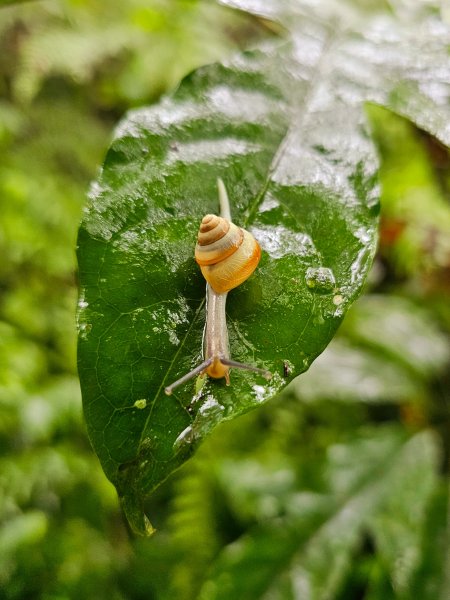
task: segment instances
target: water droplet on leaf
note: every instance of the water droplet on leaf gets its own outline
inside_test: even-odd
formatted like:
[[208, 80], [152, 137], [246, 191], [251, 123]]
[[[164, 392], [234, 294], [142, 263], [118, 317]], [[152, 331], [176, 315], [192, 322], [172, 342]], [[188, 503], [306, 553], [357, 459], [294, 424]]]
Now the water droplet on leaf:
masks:
[[324, 267], [315, 268], [311, 267], [307, 269], [305, 278], [307, 286], [313, 291], [322, 294], [332, 293], [336, 285], [334, 274], [331, 269]]
[[194, 439], [194, 429], [190, 425], [184, 429], [179, 435], [174, 442], [173, 446], [175, 450], [180, 449], [184, 446], [192, 443]]
[[89, 334], [92, 329], [92, 324], [88, 323], [79, 323], [78, 330], [79, 335], [81, 339], [86, 340]]

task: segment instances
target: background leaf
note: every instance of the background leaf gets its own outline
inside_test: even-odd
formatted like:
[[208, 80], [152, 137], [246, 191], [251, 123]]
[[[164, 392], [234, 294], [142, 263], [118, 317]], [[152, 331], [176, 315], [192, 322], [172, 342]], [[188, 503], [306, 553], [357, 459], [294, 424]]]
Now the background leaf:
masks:
[[[432, 490], [433, 470], [437, 460], [436, 444], [430, 435], [421, 434], [405, 442], [396, 430], [383, 431], [374, 436], [372, 431], [367, 438], [364, 433], [352, 443], [332, 446], [329, 451], [327, 468], [327, 492], [321, 496], [308, 495], [298, 496], [296, 503], [291, 504], [298, 513], [289, 514], [256, 527], [247, 535], [228, 547], [217, 560], [200, 597], [217, 600], [238, 595], [249, 600], [270, 596], [276, 598], [338, 598], [343, 579], [351, 569], [352, 556], [362, 542], [371, 521], [377, 518], [389, 519], [389, 511], [383, 506], [394, 482], [407, 494], [414, 489], [410, 479], [426, 477], [430, 484], [423, 487], [423, 495], [426, 500]], [[420, 541], [413, 535], [424, 515], [424, 505], [416, 504], [416, 526], [410, 531], [409, 544], [401, 550], [415, 553]], [[383, 547], [390, 552], [401, 551], [389, 542]], [[397, 569], [404, 576], [411, 564]], [[406, 536], [400, 537], [406, 545]], [[381, 527], [384, 534], [390, 531]], [[395, 564], [391, 556], [390, 565]]]
[[295, 380], [289, 388], [302, 402], [328, 400], [371, 402], [424, 402], [427, 380], [435, 374], [446, 368], [450, 358], [450, 353], [445, 336], [440, 332], [428, 311], [406, 298], [371, 294], [363, 297], [353, 306], [337, 336], [326, 350], [302, 377]]
[[311, 5], [293, 0], [281, 4], [274, 0], [219, 0], [224, 4], [270, 18], [278, 19], [286, 28], [301, 30], [308, 25], [327, 22], [329, 30], [328, 48], [334, 50], [328, 62], [333, 64], [333, 80], [335, 91], [343, 101], [351, 105], [369, 101], [385, 106], [408, 118], [446, 144], [450, 144], [449, 108], [450, 80], [447, 51], [450, 40], [449, 26], [440, 19], [440, 15], [433, 3], [395, 0], [389, 3], [391, 15], [380, 8], [379, 3], [368, 3], [349, 0], [338, 3], [328, 0]]

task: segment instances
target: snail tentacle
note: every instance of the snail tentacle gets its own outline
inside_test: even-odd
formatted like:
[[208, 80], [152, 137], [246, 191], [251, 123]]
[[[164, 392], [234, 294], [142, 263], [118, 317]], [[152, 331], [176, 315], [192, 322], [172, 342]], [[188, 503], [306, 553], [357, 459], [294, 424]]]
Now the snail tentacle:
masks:
[[222, 364], [226, 365], [230, 367], [239, 368], [243, 370], [247, 370], [261, 374], [266, 380], [270, 380], [272, 377], [272, 373], [268, 370], [256, 367], [245, 363], [241, 363], [233, 360], [224, 358], [225, 359], [221, 359]]
[[210, 357], [192, 370], [168, 386], [165, 387], [165, 391], [166, 395], [171, 395], [174, 389], [188, 381], [197, 375], [203, 373], [211, 365], [213, 361], [213, 357]]
[[231, 215], [230, 204], [226, 188], [224, 183], [222, 179], [218, 177], [217, 181], [220, 209], [220, 215], [225, 219], [231, 222]]

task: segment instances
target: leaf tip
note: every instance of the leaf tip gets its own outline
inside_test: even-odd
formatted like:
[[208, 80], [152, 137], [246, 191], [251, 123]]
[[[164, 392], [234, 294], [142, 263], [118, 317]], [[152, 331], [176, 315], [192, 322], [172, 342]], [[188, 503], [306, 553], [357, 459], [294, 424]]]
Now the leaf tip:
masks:
[[119, 497], [122, 508], [131, 529], [135, 534], [146, 537], [152, 536], [156, 530], [153, 526], [143, 510], [142, 499], [136, 495], [133, 491], [130, 492]]

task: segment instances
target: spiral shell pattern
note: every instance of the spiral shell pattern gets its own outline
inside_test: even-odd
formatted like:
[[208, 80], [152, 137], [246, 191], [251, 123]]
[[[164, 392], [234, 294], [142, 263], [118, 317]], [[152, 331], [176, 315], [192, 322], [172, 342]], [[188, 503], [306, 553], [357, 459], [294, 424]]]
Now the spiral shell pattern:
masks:
[[203, 219], [199, 228], [198, 239], [195, 251], [195, 258], [200, 267], [204, 277], [217, 293], [224, 293], [236, 287], [245, 281], [255, 270], [261, 256], [261, 249], [254, 237], [247, 231], [219, 216], [208, 214]]

